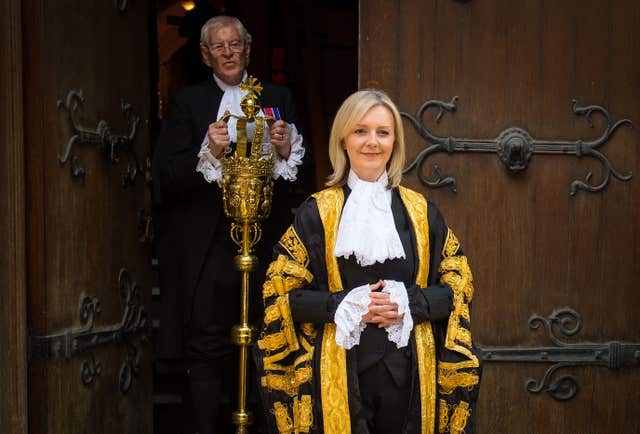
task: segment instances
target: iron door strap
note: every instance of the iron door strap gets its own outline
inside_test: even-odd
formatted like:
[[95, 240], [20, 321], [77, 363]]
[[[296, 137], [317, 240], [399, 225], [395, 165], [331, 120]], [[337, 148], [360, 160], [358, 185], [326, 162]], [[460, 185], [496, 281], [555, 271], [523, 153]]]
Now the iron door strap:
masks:
[[542, 326], [547, 337], [553, 345], [545, 347], [480, 347], [483, 363], [542, 363], [551, 364], [540, 381], [530, 378], [525, 383], [525, 390], [531, 393], [547, 392], [553, 398], [560, 401], [566, 401], [571, 399], [579, 392], [579, 384], [577, 378], [572, 375], [562, 375], [556, 378], [554, 374], [560, 369], [579, 366], [601, 366], [614, 370], [626, 367], [640, 367], [640, 343], [629, 343], [614, 341], [599, 343], [584, 342], [568, 343], [558, 338], [555, 333], [556, 328], [565, 337], [575, 336], [582, 328], [582, 319], [580, 314], [570, 307], [554, 310], [549, 317], [545, 318], [538, 315], [532, 315], [528, 321], [530, 329], [537, 329]]
[[438, 100], [429, 100], [422, 104], [414, 116], [401, 111], [401, 116], [409, 120], [421, 137], [429, 143], [403, 171], [407, 173], [415, 169], [418, 178], [423, 184], [432, 188], [449, 187], [454, 193], [456, 189], [456, 179], [452, 176], [441, 176], [439, 165], [433, 164], [431, 180], [424, 175], [424, 165], [427, 157], [437, 152], [458, 153], [496, 153], [500, 161], [509, 172], [516, 173], [526, 170], [533, 154], [562, 155], [574, 155], [578, 157], [590, 157], [600, 161], [602, 168], [602, 179], [599, 184], [592, 181], [593, 173], [589, 170], [583, 180], [575, 180], [571, 183], [570, 192], [571, 197], [579, 190], [591, 192], [601, 192], [608, 184], [611, 176], [621, 181], [629, 181], [632, 177], [631, 173], [624, 174], [617, 171], [604, 153], [599, 149], [607, 143], [617, 129], [622, 126], [631, 126], [632, 122], [628, 119], [613, 121], [609, 113], [604, 107], [596, 105], [578, 106], [578, 102], [574, 98], [572, 108], [575, 115], [585, 117], [590, 127], [594, 128], [593, 117], [596, 113], [605, 119], [606, 125], [600, 136], [590, 141], [581, 139], [569, 140], [554, 139], [548, 140], [535, 139], [525, 130], [515, 127], [506, 128], [495, 139], [473, 139], [437, 136], [427, 129], [424, 123], [424, 113], [433, 107], [438, 110], [435, 121], [439, 123], [445, 112], [455, 112], [457, 108], [457, 95], [448, 103]]
[[97, 298], [84, 295], [80, 298], [79, 316], [81, 327], [76, 329], [72, 328], [42, 336], [29, 335], [28, 354], [29, 363], [39, 360], [68, 359], [78, 356], [84, 357], [80, 371], [81, 382], [86, 386], [92, 383], [102, 370], [101, 364], [95, 359], [93, 350], [99, 347], [107, 345], [118, 344], [125, 347], [126, 353], [119, 372], [119, 383], [121, 392], [126, 394], [132, 383], [132, 377], [138, 374], [140, 367], [139, 363], [141, 354], [139, 343], [146, 342], [148, 331], [148, 324], [146, 311], [142, 303], [139, 286], [133, 279], [128, 269], [122, 268], [119, 272], [118, 283], [123, 304], [123, 312], [121, 321], [116, 324], [94, 330], [94, 322], [97, 316], [101, 312], [100, 302]]
[[108, 122], [104, 120], [99, 120], [95, 129], [90, 129], [78, 124], [74, 114], [85, 101], [81, 89], [69, 91], [65, 100], [57, 100], [57, 107], [67, 113], [67, 119], [70, 131], [70, 137], [62, 154], [58, 155], [58, 163], [62, 166], [69, 162], [72, 179], [84, 179], [85, 171], [74, 152], [74, 146], [82, 144], [94, 144], [96, 148], [105, 152], [105, 156], [111, 164], [118, 164], [122, 153], [127, 156], [127, 163], [121, 174], [123, 187], [134, 184], [137, 174], [143, 171], [133, 145], [141, 120], [139, 115], [135, 113], [133, 106], [129, 103], [121, 102], [121, 110], [129, 125], [129, 131], [121, 134], [113, 133]]

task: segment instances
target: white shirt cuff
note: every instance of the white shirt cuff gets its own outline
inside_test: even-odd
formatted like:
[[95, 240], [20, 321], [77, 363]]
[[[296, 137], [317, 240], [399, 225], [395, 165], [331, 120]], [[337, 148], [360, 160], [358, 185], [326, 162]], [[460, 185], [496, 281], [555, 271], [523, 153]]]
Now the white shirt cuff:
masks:
[[222, 176], [222, 166], [220, 161], [211, 154], [209, 147], [208, 135], [205, 136], [198, 154], [199, 160], [196, 167], [196, 171], [202, 173], [205, 180], [209, 183], [216, 181], [220, 187], [220, 183]]
[[302, 164], [302, 161], [305, 154], [305, 149], [302, 145], [303, 141], [303, 137], [299, 134], [295, 125], [293, 124], [289, 124], [289, 133], [291, 141], [291, 151], [287, 160], [283, 159], [276, 151], [274, 161], [274, 171], [273, 178], [277, 179], [281, 176], [284, 180], [291, 181], [296, 181], [298, 170], [298, 166]]
[[410, 311], [407, 292], [404, 283], [392, 280], [385, 280], [385, 285], [382, 291], [390, 294], [390, 301], [398, 305], [398, 313], [405, 315], [397, 322], [385, 327], [389, 341], [394, 342], [398, 349], [407, 346], [413, 326], [413, 320]]
[[369, 285], [365, 284], [350, 291], [340, 303], [337, 308], [334, 317], [334, 321], [336, 324], [336, 331], [335, 340], [338, 345], [345, 349], [350, 349], [355, 345], [359, 344], [360, 336], [366, 325], [362, 320], [363, 315], [367, 313], [369, 309], [370, 299], [369, 295], [370, 291]]

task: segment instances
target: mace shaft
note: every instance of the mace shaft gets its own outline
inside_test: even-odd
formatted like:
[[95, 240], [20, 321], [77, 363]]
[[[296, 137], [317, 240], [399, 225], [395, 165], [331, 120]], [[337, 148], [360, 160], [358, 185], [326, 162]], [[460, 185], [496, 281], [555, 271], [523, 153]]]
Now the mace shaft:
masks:
[[252, 422], [252, 415], [248, 412], [246, 407], [247, 395], [247, 372], [248, 348], [253, 340], [253, 330], [248, 322], [250, 277], [250, 272], [256, 268], [258, 262], [257, 257], [251, 255], [251, 248], [255, 241], [254, 239], [250, 238], [251, 225], [248, 221], [244, 221], [241, 226], [242, 238], [240, 254], [235, 257], [235, 265], [238, 271], [242, 273], [241, 284], [241, 302], [240, 323], [232, 328], [232, 337], [234, 344], [239, 345], [239, 355], [238, 366], [239, 370], [238, 383], [238, 410], [233, 413], [232, 420], [237, 427], [236, 434], [242, 434], [248, 433], [248, 427]]

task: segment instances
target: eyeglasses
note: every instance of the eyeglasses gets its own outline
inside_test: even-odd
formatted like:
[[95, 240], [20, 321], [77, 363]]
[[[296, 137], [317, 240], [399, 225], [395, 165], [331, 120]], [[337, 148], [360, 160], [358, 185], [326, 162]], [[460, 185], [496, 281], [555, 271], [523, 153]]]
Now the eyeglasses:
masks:
[[236, 53], [241, 52], [244, 47], [244, 43], [241, 41], [233, 41], [228, 43], [216, 43], [212, 45], [208, 46], [209, 51], [214, 54], [222, 54], [227, 47], [231, 52]]

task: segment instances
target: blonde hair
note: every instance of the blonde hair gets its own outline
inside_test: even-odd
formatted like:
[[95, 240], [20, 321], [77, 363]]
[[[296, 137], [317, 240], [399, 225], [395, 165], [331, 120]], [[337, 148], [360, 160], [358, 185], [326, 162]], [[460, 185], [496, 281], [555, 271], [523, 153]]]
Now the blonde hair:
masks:
[[402, 121], [399, 111], [387, 94], [379, 90], [371, 89], [366, 89], [354, 93], [347, 98], [338, 110], [332, 126], [329, 142], [329, 156], [333, 171], [326, 182], [327, 186], [345, 185], [348, 177], [350, 166], [346, 151], [343, 147], [344, 138], [371, 108], [380, 105], [390, 110], [394, 119], [394, 132], [395, 138], [394, 145], [390, 159], [387, 164], [388, 188], [397, 187], [401, 182], [403, 169], [405, 161], [405, 147]]

